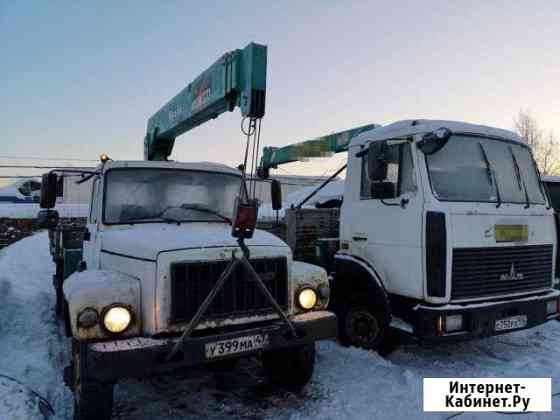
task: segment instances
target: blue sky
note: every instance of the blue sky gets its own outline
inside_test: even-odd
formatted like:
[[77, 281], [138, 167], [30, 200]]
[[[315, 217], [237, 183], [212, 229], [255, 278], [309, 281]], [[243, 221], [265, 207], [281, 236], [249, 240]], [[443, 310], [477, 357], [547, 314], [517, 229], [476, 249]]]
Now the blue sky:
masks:
[[[170, 1], [160, 2], [12, 1], [0, 0], [0, 41], [1, 155], [95, 158], [103, 151], [118, 159], [141, 159], [146, 120], [164, 103], [227, 50], [244, 47], [250, 40], [269, 45], [267, 111], [263, 124], [263, 139], [266, 145], [280, 145], [371, 122], [384, 124], [407, 118], [434, 118], [453, 119], [511, 128], [519, 108], [529, 109], [547, 129], [560, 127], [560, 1], [521, 2], [513, 1], [336, 2]], [[235, 165], [241, 160], [240, 114], [237, 110], [179, 137], [172, 157], [179, 160], [211, 160]]]

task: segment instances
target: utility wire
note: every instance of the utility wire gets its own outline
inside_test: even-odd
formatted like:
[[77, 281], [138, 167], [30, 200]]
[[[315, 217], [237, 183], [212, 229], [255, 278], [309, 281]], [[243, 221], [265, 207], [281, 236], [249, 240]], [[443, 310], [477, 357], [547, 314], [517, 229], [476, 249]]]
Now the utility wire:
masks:
[[30, 178], [38, 178], [41, 176], [33, 175], [29, 175], [25, 176], [21, 175], [17, 175], [3, 176], [4, 175], [0, 176], [0, 179], [13, 179]]
[[73, 166], [54, 166], [32, 165], [1, 165], [0, 163], [0, 169], [50, 169], [54, 168], [59, 169], [77, 169], [77, 167]]
[[68, 161], [85, 162], [98, 162], [98, 159], [89, 159], [73, 158], [67, 157], [65, 158], [59, 157], [54, 158], [46, 157], [16, 156], [4, 155], [0, 155], [0, 159], [28, 160], [49, 161]]

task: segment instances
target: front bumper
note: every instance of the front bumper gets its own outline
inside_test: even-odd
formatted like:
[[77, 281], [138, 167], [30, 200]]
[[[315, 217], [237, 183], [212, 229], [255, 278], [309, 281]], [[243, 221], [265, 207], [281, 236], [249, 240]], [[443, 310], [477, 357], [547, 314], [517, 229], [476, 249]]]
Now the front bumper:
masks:
[[[531, 328], [553, 319], [558, 319], [558, 314], [547, 314], [547, 302], [560, 298], [560, 290], [550, 290], [549, 292], [535, 296], [504, 301], [464, 304], [453, 304], [438, 306], [419, 305], [413, 309], [413, 336], [421, 341], [449, 341], [491, 336]], [[515, 316], [524, 314], [527, 318], [527, 324], [521, 328], [500, 331], [496, 331], [495, 327], [496, 321]], [[445, 319], [446, 315], [463, 315], [463, 327], [460, 331], [445, 332]], [[444, 321], [439, 321], [441, 316]]]
[[[182, 351], [168, 363], [165, 359], [179, 338], [158, 339], [141, 337], [102, 342], [89, 343], [85, 346], [87, 374], [96, 380], [108, 382], [127, 377], [143, 377], [174, 368], [199, 365], [227, 358], [243, 357], [265, 351], [291, 347], [308, 344], [324, 339], [336, 338], [337, 332], [337, 326], [336, 317], [332, 312], [324, 311], [316, 311], [290, 317], [299, 335], [297, 339], [291, 337], [289, 328], [281, 320], [262, 326], [253, 327], [220, 334], [191, 338], [185, 341]], [[246, 351], [217, 359], [206, 360], [205, 344], [240, 337], [248, 336], [256, 334], [268, 334], [269, 340], [267, 348], [251, 351]]]

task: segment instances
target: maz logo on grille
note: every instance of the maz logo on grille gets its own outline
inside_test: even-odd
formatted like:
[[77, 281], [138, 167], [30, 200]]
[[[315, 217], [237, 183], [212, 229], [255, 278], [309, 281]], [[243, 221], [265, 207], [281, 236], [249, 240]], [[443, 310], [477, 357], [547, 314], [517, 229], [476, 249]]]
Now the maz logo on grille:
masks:
[[519, 280], [523, 280], [525, 278], [524, 277], [523, 273], [518, 273], [516, 272], [514, 263], [512, 263], [509, 273], [502, 274], [500, 277], [500, 280], [505, 281]]

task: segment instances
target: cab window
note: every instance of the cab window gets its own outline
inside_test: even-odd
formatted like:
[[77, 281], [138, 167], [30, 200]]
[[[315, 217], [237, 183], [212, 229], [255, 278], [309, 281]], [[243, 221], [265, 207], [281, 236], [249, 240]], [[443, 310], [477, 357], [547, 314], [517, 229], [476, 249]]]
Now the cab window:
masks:
[[[401, 143], [388, 146], [387, 154], [388, 164], [387, 176], [384, 180], [375, 183], [377, 188], [382, 188], [386, 194], [383, 194], [385, 198], [396, 198], [401, 196], [406, 193], [414, 193], [417, 189], [415, 178], [413, 162], [409, 143]], [[372, 183], [369, 178], [367, 172], [367, 155], [362, 157], [361, 184], [360, 195], [361, 199], [375, 199], [372, 196]]]

